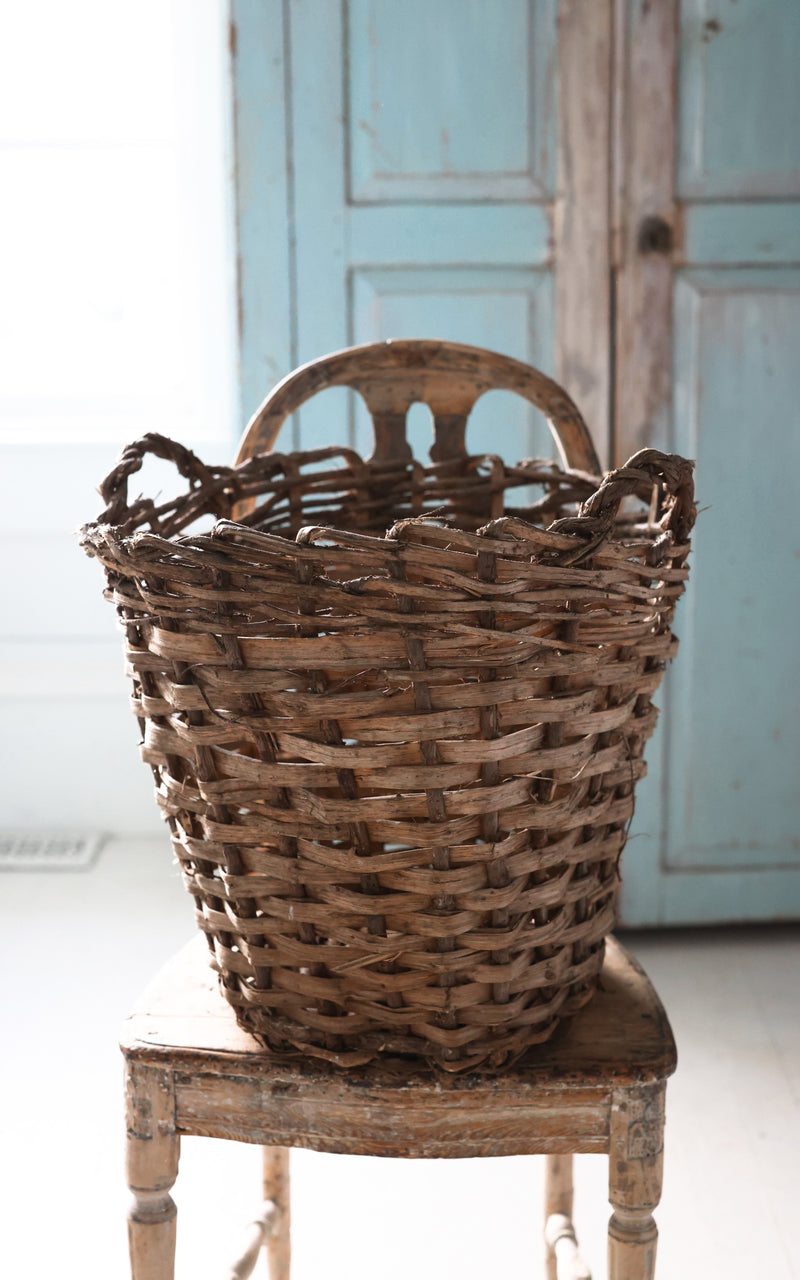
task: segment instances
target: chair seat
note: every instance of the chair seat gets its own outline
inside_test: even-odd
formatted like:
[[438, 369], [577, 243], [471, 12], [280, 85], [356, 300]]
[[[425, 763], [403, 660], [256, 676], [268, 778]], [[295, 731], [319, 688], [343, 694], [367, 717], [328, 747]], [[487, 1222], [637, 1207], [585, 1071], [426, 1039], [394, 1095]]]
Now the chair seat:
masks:
[[492, 1156], [554, 1152], [608, 1152], [612, 1093], [662, 1081], [676, 1069], [676, 1049], [666, 1013], [646, 975], [619, 942], [609, 938], [598, 991], [580, 1014], [560, 1025], [550, 1041], [529, 1051], [515, 1067], [500, 1074], [443, 1075], [418, 1066], [381, 1062], [347, 1073], [317, 1061], [280, 1061], [238, 1026], [231, 1009], [220, 992], [203, 937], [199, 935], [171, 960], [146, 990], [125, 1026], [122, 1048], [128, 1063], [169, 1070], [173, 1074], [176, 1132], [232, 1138], [273, 1146], [295, 1146], [329, 1152], [411, 1157]]
[[609, 1197], [613, 1209], [608, 1236], [609, 1280], [654, 1280], [657, 1229], [652, 1215], [661, 1193], [665, 1086], [677, 1062], [674, 1042], [666, 1014], [646, 975], [620, 944], [609, 937], [598, 991], [583, 1011], [559, 1026], [552, 1039], [500, 1074], [445, 1075], [411, 1063], [378, 1062], [349, 1073], [315, 1060], [283, 1062], [237, 1026], [233, 1012], [219, 990], [204, 939], [199, 934], [158, 975], [125, 1025], [122, 1047], [126, 1062], [128, 1183], [133, 1195], [128, 1221], [133, 1280], [173, 1280], [177, 1210], [169, 1192], [177, 1176], [181, 1137], [189, 1134], [259, 1143], [264, 1149], [264, 1206], [251, 1225], [245, 1248], [230, 1274], [238, 1280], [251, 1275], [263, 1245], [267, 1248], [271, 1280], [290, 1280], [289, 1147], [336, 1153], [409, 1157], [468, 1157], [545, 1154], [545, 1257], [548, 1280], [583, 1280], [590, 1275], [581, 1258], [572, 1221], [572, 1153], [597, 1152], [609, 1155]]

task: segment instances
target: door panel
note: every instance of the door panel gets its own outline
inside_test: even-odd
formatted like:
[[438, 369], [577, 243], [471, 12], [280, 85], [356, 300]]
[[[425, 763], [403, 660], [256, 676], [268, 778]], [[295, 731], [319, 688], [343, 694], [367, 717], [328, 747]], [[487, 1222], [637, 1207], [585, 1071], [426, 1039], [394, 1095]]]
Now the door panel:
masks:
[[553, 0], [505, 0], [500, 21], [492, 0], [462, 0], [457, 4], [410, 0], [397, 4], [383, 0], [348, 0], [346, 11], [346, 80], [351, 199], [353, 203], [414, 201], [513, 200], [547, 199], [552, 193], [554, 176], [553, 83], [556, 37]]
[[[346, 0], [340, 5], [321, 0], [233, 0], [237, 143], [247, 162], [239, 167], [243, 416], [247, 418], [281, 372], [342, 346], [389, 337], [438, 337], [499, 349], [554, 372], [578, 397], [591, 423], [600, 454], [606, 449], [609, 393], [608, 173], [597, 160], [608, 152], [607, 116], [587, 109], [586, 98], [607, 97], [611, 33], [609, 0], [509, 0], [500, 7], [489, 0]], [[354, 407], [349, 415], [332, 402], [306, 405], [293, 425], [293, 443], [307, 447], [343, 439], [368, 449]], [[519, 456], [553, 449], [531, 410], [522, 407], [493, 436], [493, 444]], [[278, 137], [272, 150], [249, 144], [256, 92]], [[254, 192], [271, 206], [277, 238], [287, 241], [268, 270], [260, 264], [272, 254], [264, 217], [253, 214]], [[586, 217], [565, 216], [566, 198], [576, 184], [591, 188], [596, 199]], [[283, 85], [283, 128], [257, 71]], [[274, 278], [279, 263], [274, 306], [290, 313], [283, 333], [271, 315], [264, 282]]]
[[791, 264], [800, 261], [800, 218], [797, 201], [778, 200], [767, 202], [731, 201], [689, 205], [683, 208], [684, 257], [687, 263], [744, 266]]
[[[699, 517], [694, 541], [689, 588], [676, 616], [681, 649], [662, 689], [662, 722], [648, 752], [650, 775], [640, 790], [632, 834], [624, 859], [622, 914], [628, 924], [796, 917], [800, 912], [800, 730], [800, 683], [796, 678], [796, 637], [800, 620], [800, 558], [792, 477], [800, 463], [800, 434], [797, 430], [800, 373], [794, 353], [800, 317], [800, 148], [789, 110], [798, 90], [782, 45], [792, 45], [800, 11], [788, 0], [768, 4], [721, 0], [710, 14], [699, 0], [662, 0], [650, 7], [626, 3], [627, 67], [655, 57], [665, 38], [677, 64], [673, 166], [650, 205], [638, 180], [623, 183], [624, 255], [619, 267], [621, 386], [625, 376], [624, 355], [639, 346], [657, 398], [627, 405], [631, 416], [618, 422], [619, 454], [642, 442], [650, 422], [652, 442], [695, 458]], [[624, 140], [623, 170], [635, 162], [632, 141], [662, 127], [660, 109], [648, 103], [648, 86], [629, 76], [622, 116], [637, 115]], [[642, 253], [637, 238], [644, 216], [660, 216], [673, 233], [673, 251]], [[650, 308], [651, 313], [634, 339], [626, 330]], [[672, 21], [678, 39], [668, 43]]]
[[800, 610], [797, 504], [793, 485], [780, 482], [780, 476], [800, 474], [800, 433], [786, 430], [800, 402], [800, 364], [784, 360], [800, 329], [800, 270], [680, 272], [675, 297], [675, 448], [696, 458], [701, 504], [708, 507], [697, 527], [690, 602], [683, 619], [681, 647], [669, 698], [668, 797], [664, 862], [666, 870], [800, 865], [800, 811], [797, 770], [800, 753], [800, 685], [796, 673]]
[[[298, 363], [347, 344], [391, 337], [432, 336], [487, 346], [551, 368], [553, 326], [550, 235], [556, 122], [552, 73], [556, 31], [553, 0], [510, 3], [502, 24], [490, 21], [491, 0], [439, 4], [347, 0], [341, 21], [332, 6], [296, 4], [289, 9], [293, 78], [292, 132], [295, 157]], [[298, 415], [303, 446], [344, 438], [369, 453], [372, 439], [362, 416], [337, 423], [330, 406], [310, 404]], [[534, 452], [534, 440], [551, 454], [548, 432], [536, 434], [533, 411], [521, 406], [493, 444], [517, 457]], [[343, 75], [331, 75], [321, 91], [317, 72], [326, 51], [329, 66], [340, 57]], [[326, 157], [319, 156], [321, 131], [326, 143]]]
[[800, 116], [800, 76], [796, 73], [800, 41], [800, 6], [792, 0], [683, 0], [680, 16], [680, 108], [677, 164], [679, 190], [683, 196], [702, 199], [750, 196], [759, 199], [797, 193], [800, 177], [796, 124]]

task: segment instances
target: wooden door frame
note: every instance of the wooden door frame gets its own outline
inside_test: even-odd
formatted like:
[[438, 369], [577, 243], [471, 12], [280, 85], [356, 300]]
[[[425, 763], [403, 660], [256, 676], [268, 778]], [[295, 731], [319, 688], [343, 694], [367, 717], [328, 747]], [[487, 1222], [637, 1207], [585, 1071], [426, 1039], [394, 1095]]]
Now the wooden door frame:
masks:
[[607, 467], [612, 461], [612, 353], [611, 230], [612, 166], [613, 0], [558, 0], [558, 73], [559, 101], [558, 175], [554, 222], [555, 260], [555, 376], [576, 400], [590, 428], [600, 459]]
[[675, 190], [679, 8], [681, 0], [614, 0], [614, 37], [612, 249], [614, 289], [613, 463], [619, 466], [642, 447], [670, 448], [670, 415], [672, 395], [672, 302], [674, 269], [680, 249], [681, 228]]
[[[671, 452], [673, 288], [681, 229], [675, 189], [679, 10], [680, 0], [613, 0], [612, 188], [613, 338], [612, 423], [612, 465], [620, 466], [639, 449], [650, 446]], [[663, 909], [663, 857], [668, 724], [662, 722], [646, 752], [651, 776], [638, 784], [634, 835], [622, 860], [621, 921], [629, 925], [660, 923]], [[669, 671], [658, 702], [663, 707], [668, 703]]]

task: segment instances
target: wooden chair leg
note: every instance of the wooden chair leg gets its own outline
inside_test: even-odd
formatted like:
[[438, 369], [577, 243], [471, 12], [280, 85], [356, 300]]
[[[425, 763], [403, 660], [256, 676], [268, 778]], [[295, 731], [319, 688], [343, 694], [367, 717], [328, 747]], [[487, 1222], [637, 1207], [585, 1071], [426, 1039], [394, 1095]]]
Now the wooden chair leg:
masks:
[[613, 1099], [609, 1159], [609, 1197], [613, 1210], [609, 1225], [608, 1252], [608, 1280], [654, 1280], [657, 1242], [657, 1229], [652, 1214], [660, 1199], [662, 1184], [665, 1083], [619, 1091]]
[[174, 1280], [174, 1269], [176, 1234], [176, 1207], [169, 1193], [178, 1171], [180, 1141], [175, 1129], [174, 1101], [171, 1073], [127, 1062], [126, 1081], [127, 1121], [126, 1165], [128, 1185], [133, 1196], [128, 1216], [129, 1244], [132, 1280]]
[[547, 1155], [545, 1159], [545, 1201], [544, 1206], [546, 1251], [545, 1256], [546, 1276], [548, 1280], [558, 1280], [557, 1271], [557, 1262], [554, 1245], [551, 1241], [551, 1220], [556, 1214], [571, 1221], [573, 1209], [573, 1155]]
[[261, 1255], [262, 1249], [268, 1242], [276, 1227], [279, 1217], [276, 1205], [271, 1200], [264, 1202], [258, 1214], [248, 1225], [240, 1252], [228, 1273], [227, 1280], [249, 1280], [253, 1273]]
[[573, 1209], [573, 1155], [548, 1155], [546, 1159], [545, 1180], [545, 1263], [547, 1280], [591, 1280], [590, 1272], [580, 1255], [572, 1219]]
[[573, 1210], [573, 1155], [549, 1155], [545, 1157], [545, 1219], [549, 1218], [552, 1214], [561, 1214], [571, 1218]]
[[278, 1217], [273, 1231], [266, 1243], [270, 1280], [290, 1280], [291, 1246], [290, 1237], [291, 1215], [290, 1190], [289, 1149], [281, 1147], [263, 1147], [263, 1188], [265, 1201], [272, 1201], [278, 1209]]

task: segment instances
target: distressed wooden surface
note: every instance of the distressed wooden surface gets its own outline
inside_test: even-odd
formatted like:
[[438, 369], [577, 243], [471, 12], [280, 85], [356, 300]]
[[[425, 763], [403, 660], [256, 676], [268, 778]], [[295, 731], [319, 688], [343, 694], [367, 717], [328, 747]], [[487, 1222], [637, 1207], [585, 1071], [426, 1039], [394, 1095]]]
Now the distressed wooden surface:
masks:
[[546, 1156], [544, 1211], [545, 1268], [547, 1280], [591, 1280], [590, 1274], [580, 1255], [572, 1219], [573, 1211], [573, 1156], [569, 1155], [550, 1155]]
[[273, 1202], [277, 1209], [277, 1217], [266, 1244], [270, 1280], [289, 1280], [291, 1256], [291, 1210], [290, 1153], [287, 1148], [265, 1147], [263, 1151], [263, 1183], [265, 1200]]
[[249, 1280], [257, 1264], [263, 1247], [273, 1239], [279, 1220], [279, 1212], [274, 1202], [267, 1199], [263, 1204], [258, 1214], [248, 1225], [240, 1251], [229, 1272], [227, 1280]]
[[173, 1071], [177, 1131], [236, 1138], [269, 1146], [301, 1146], [324, 1151], [407, 1156], [465, 1156], [607, 1150], [610, 1090], [638, 1082], [665, 1078], [675, 1067], [675, 1048], [666, 1015], [645, 975], [619, 944], [610, 939], [599, 991], [581, 1014], [562, 1026], [548, 1043], [499, 1076], [444, 1077], [418, 1068], [365, 1068], [345, 1074], [321, 1064], [280, 1063], [238, 1027], [210, 969], [204, 939], [197, 936], [158, 976], [127, 1023], [122, 1047], [128, 1060]]
[[616, 424], [615, 454], [621, 461], [641, 446], [664, 448], [671, 397], [670, 364], [672, 313], [672, 251], [678, 237], [674, 185], [678, 0], [655, 0], [643, 4], [617, 0], [617, 79], [615, 180], [616, 308]]
[[190, 1080], [177, 1080], [178, 1124], [182, 1132], [263, 1144], [286, 1145], [337, 1154], [367, 1155], [397, 1158], [475, 1158], [571, 1151], [601, 1153], [607, 1149], [608, 1091], [601, 1088], [578, 1090], [541, 1087], [533, 1097], [502, 1104], [480, 1089], [470, 1096], [430, 1098], [415, 1104], [413, 1088], [395, 1089], [381, 1085], [342, 1098], [339, 1084], [323, 1089], [283, 1080], [268, 1083], [196, 1072]]
[[375, 438], [374, 459], [410, 461], [413, 454], [406, 440], [406, 415], [412, 403], [426, 403], [433, 413], [435, 440], [430, 456], [436, 461], [466, 456], [465, 433], [467, 419], [477, 399], [488, 390], [512, 391], [530, 402], [544, 414], [566, 465], [595, 475], [600, 473], [600, 464], [581, 413], [559, 385], [531, 366], [497, 353], [462, 344], [421, 340], [396, 340], [348, 348], [304, 365], [284, 379], [265, 399], [247, 425], [236, 458], [237, 465], [253, 455], [270, 451], [286, 418], [307, 401], [329, 387], [348, 386], [360, 392], [373, 419]]
[[654, 1280], [658, 1230], [652, 1215], [661, 1197], [663, 1161], [664, 1119], [664, 1086], [663, 1082], [615, 1094], [612, 1105], [609, 1159], [609, 1197], [613, 1210], [609, 1225], [608, 1256], [608, 1280]]
[[129, 1109], [128, 1170], [135, 1201], [131, 1217], [131, 1252], [134, 1280], [173, 1280], [176, 1209], [168, 1193], [176, 1175], [181, 1133], [237, 1139], [264, 1145], [264, 1191], [270, 1211], [252, 1226], [232, 1276], [248, 1276], [263, 1243], [268, 1243], [270, 1280], [290, 1280], [288, 1146], [340, 1153], [414, 1157], [459, 1157], [548, 1154], [545, 1237], [549, 1280], [590, 1280], [572, 1228], [572, 1151], [609, 1153], [609, 1196], [614, 1210], [609, 1229], [609, 1280], [653, 1280], [656, 1232], [652, 1214], [660, 1194], [665, 1079], [675, 1069], [675, 1046], [664, 1010], [645, 974], [615, 939], [609, 938], [598, 992], [592, 1002], [542, 1046], [504, 1074], [455, 1076], [412, 1065], [379, 1063], [346, 1074], [319, 1062], [280, 1063], [241, 1029], [217, 987], [202, 937], [195, 937], [156, 977], [126, 1024], [122, 1045], [126, 1061]]
[[611, 308], [609, 259], [610, 245], [610, 125], [612, 0], [560, 0], [558, 16], [558, 81], [559, 103], [558, 188], [554, 212], [556, 250], [555, 261], [555, 376], [575, 398], [590, 425], [604, 465], [610, 465]]
[[132, 1198], [128, 1214], [128, 1232], [132, 1280], [166, 1280], [173, 1275], [176, 1240], [176, 1207], [170, 1193], [178, 1172], [180, 1142], [175, 1120], [174, 1078], [168, 1067], [150, 1066], [142, 1062], [129, 1061], [126, 1065], [126, 1174]]
[[572, 1156], [551, 1155], [547, 1157], [545, 1175], [545, 1219], [555, 1214], [571, 1217], [573, 1204], [573, 1163]]
[[548, 1275], [548, 1280], [591, 1280], [590, 1270], [581, 1256], [573, 1223], [569, 1217], [556, 1213], [547, 1219], [545, 1227], [545, 1236], [550, 1252], [548, 1262], [552, 1268]]

